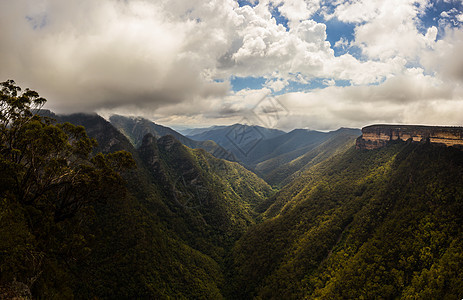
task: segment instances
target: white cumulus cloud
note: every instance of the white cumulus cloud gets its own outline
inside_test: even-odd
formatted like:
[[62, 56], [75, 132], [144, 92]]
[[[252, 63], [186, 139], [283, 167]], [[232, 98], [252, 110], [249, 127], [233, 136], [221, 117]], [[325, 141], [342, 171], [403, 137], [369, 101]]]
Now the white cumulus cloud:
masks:
[[[186, 123], [209, 124], [238, 122], [258, 99], [290, 88], [293, 83], [306, 84], [320, 78], [324, 88], [277, 96], [292, 111], [291, 118], [281, 119], [279, 127], [301, 126], [319, 129], [340, 126], [361, 126], [375, 121], [388, 122], [410, 121], [426, 123], [417, 119], [434, 110], [440, 114], [428, 119], [433, 122], [458, 122], [455, 110], [461, 108], [463, 71], [461, 27], [445, 30], [432, 26], [423, 30], [420, 18], [433, 2], [428, 0], [329, 1], [335, 7], [329, 11], [322, 0], [270, 0], [254, 1], [255, 5], [241, 7], [234, 0], [125, 0], [80, 0], [17, 0], [0, 2], [0, 80], [15, 79], [21, 86], [30, 87], [49, 99], [48, 107], [59, 112], [94, 111], [108, 113], [138, 114], [172, 124]], [[333, 45], [328, 41], [327, 25], [313, 17], [319, 12], [327, 19], [354, 25], [353, 40], [343, 36]], [[265, 86], [257, 90], [232, 91], [230, 79], [234, 77], [264, 77]], [[344, 54], [336, 56], [334, 50], [360, 49], [361, 55]], [[288, 20], [286, 27], [275, 20], [275, 11]], [[461, 18], [461, 12], [449, 10], [446, 14]], [[338, 80], [351, 83], [346, 87], [335, 86]], [[419, 113], [413, 114], [414, 109], [421, 109]]]

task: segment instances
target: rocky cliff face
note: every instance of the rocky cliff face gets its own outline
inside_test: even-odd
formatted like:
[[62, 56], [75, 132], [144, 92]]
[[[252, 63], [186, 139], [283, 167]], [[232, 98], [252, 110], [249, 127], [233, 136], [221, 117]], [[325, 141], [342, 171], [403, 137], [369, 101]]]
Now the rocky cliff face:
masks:
[[463, 149], [463, 127], [448, 127], [428, 126], [406, 125], [373, 125], [362, 128], [362, 135], [356, 140], [356, 149], [366, 149], [368, 150], [380, 148], [386, 146], [388, 142], [400, 140], [411, 142], [417, 142], [439, 144], [447, 146], [451, 146]]

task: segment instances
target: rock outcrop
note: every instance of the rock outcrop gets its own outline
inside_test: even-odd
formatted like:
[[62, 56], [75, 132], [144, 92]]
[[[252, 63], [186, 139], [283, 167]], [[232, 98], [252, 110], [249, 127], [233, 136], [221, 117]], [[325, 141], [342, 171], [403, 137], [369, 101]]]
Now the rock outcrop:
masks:
[[392, 141], [400, 141], [427, 143], [438, 144], [448, 146], [452, 146], [458, 148], [463, 149], [463, 127], [449, 127], [429, 126], [407, 125], [373, 125], [362, 128], [362, 135], [356, 140], [356, 149], [365, 149], [370, 150], [380, 148], [385, 146]]

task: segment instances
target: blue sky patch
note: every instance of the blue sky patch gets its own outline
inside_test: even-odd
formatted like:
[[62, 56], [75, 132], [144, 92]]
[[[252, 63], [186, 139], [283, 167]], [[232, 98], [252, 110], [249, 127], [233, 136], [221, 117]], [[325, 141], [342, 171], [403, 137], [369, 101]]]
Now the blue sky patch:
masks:
[[244, 89], [261, 89], [267, 80], [263, 77], [236, 77], [234, 76], [230, 78], [230, 83], [232, 87], [232, 90], [236, 92], [237, 91]]
[[288, 32], [289, 28], [288, 24], [288, 20], [286, 17], [282, 16], [279, 10], [279, 7], [283, 4], [281, 4], [277, 6], [270, 6], [272, 16], [275, 20], [277, 24], [279, 24], [283, 25], [286, 29]]
[[318, 23], [324, 23], [326, 26], [327, 41], [329, 41], [333, 50], [334, 50], [335, 56], [339, 56], [348, 53], [359, 59], [361, 54], [360, 49], [350, 49], [347, 47], [344, 48], [340, 47], [334, 47], [336, 42], [343, 38], [349, 43], [354, 39], [355, 28], [355, 24], [349, 23], [345, 23], [340, 21], [335, 18], [327, 21], [318, 13], [311, 18]]
[[[291, 92], [299, 92], [316, 89], [321, 89], [327, 87], [331, 85], [340, 86], [350, 86], [351, 84], [349, 80], [335, 80], [328, 78], [315, 78], [306, 83], [302, 83], [293, 81], [289, 81], [288, 85], [280, 91], [272, 93], [275, 95], [279, 95]], [[255, 90], [264, 88], [267, 81], [267, 79], [263, 77], [234, 77], [236, 76], [230, 78], [230, 82], [233, 90], [235, 92], [245, 89]]]
[[[339, 56], [348, 52], [348, 48], [344, 49], [340, 47], [334, 47], [336, 42], [343, 38], [349, 43], [354, 39], [354, 30], [355, 26], [352, 24], [345, 23], [335, 20], [337, 19], [332, 19], [332, 20], [325, 22], [326, 27], [327, 39], [330, 43], [335, 52], [335, 56]], [[353, 51], [352, 55], [358, 58], [356, 55], [360, 53], [354, 52]]]
[[238, 3], [240, 7], [246, 6], [247, 5], [253, 7], [257, 5], [257, 1], [256, 3], [252, 3], [255, 1], [243, 0], [237, 0]]
[[[297, 92], [302, 92], [315, 89], [322, 89], [332, 85], [337, 86], [350, 86], [351, 84], [349, 80], [335, 80], [327, 78], [315, 78], [310, 80], [310, 82], [306, 83], [302, 83], [298, 82], [290, 81], [289, 85], [285, 87], [285, 88], [278, 92], [272, 93], [275, 95], [281, 95], [286, 93]], [[334, 84], [329, 84], [330, 80], [334, 82]]]
[[[434, 2], [432, 6], [426, 9], [425, 13], [420, 19], [421, 23], [417, 27], [420, 33], [425, 34], [430, 27], [434, 26], [438, 28], [438, 34], [437, 39], [442, 39], [444, 34], [443, 24], [448, 25], [452, 27], [460, 27], [462, 24], [456, 19], [456, 15], [463, 12], [463, 4], [461, 1], [457, 1], [453, 0], [448, 3], [443, 1]], [[445, 17], [445, 13], [447, 13], [449, 17]], [[444, 16], [441, 15], [444, 13]]]

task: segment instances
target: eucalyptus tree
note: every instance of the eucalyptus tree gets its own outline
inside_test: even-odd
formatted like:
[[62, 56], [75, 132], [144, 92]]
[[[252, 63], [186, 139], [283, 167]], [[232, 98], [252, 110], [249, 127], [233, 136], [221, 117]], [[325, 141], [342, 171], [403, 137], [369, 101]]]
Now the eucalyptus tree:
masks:
[[56, 276], [57, 270], [63, 271], [85, 255], [89, 251], [88, 241], [91, 236], [85, 229], [87, 224], [91, 221], [94, 205], [99, 202], [109, 201], [114, 197], [124, 196], [125, 189], [120, 172], [135, 165], [129, 152], [121, 151], [108, 154], [94, 154], [93, 149], [98, 143], [87, 135], [84, 127], [66, 123], [61, 124], [50, 118], [41, 116], [39, 111], [47, 101], [34, 91], [29, 89], [22, 90], [12, 79], [0, 84], [0, 262], [0, 295], [10, 292], [14, 294], [18, 282], [30, 289], [36, 281], [51, 276]]

